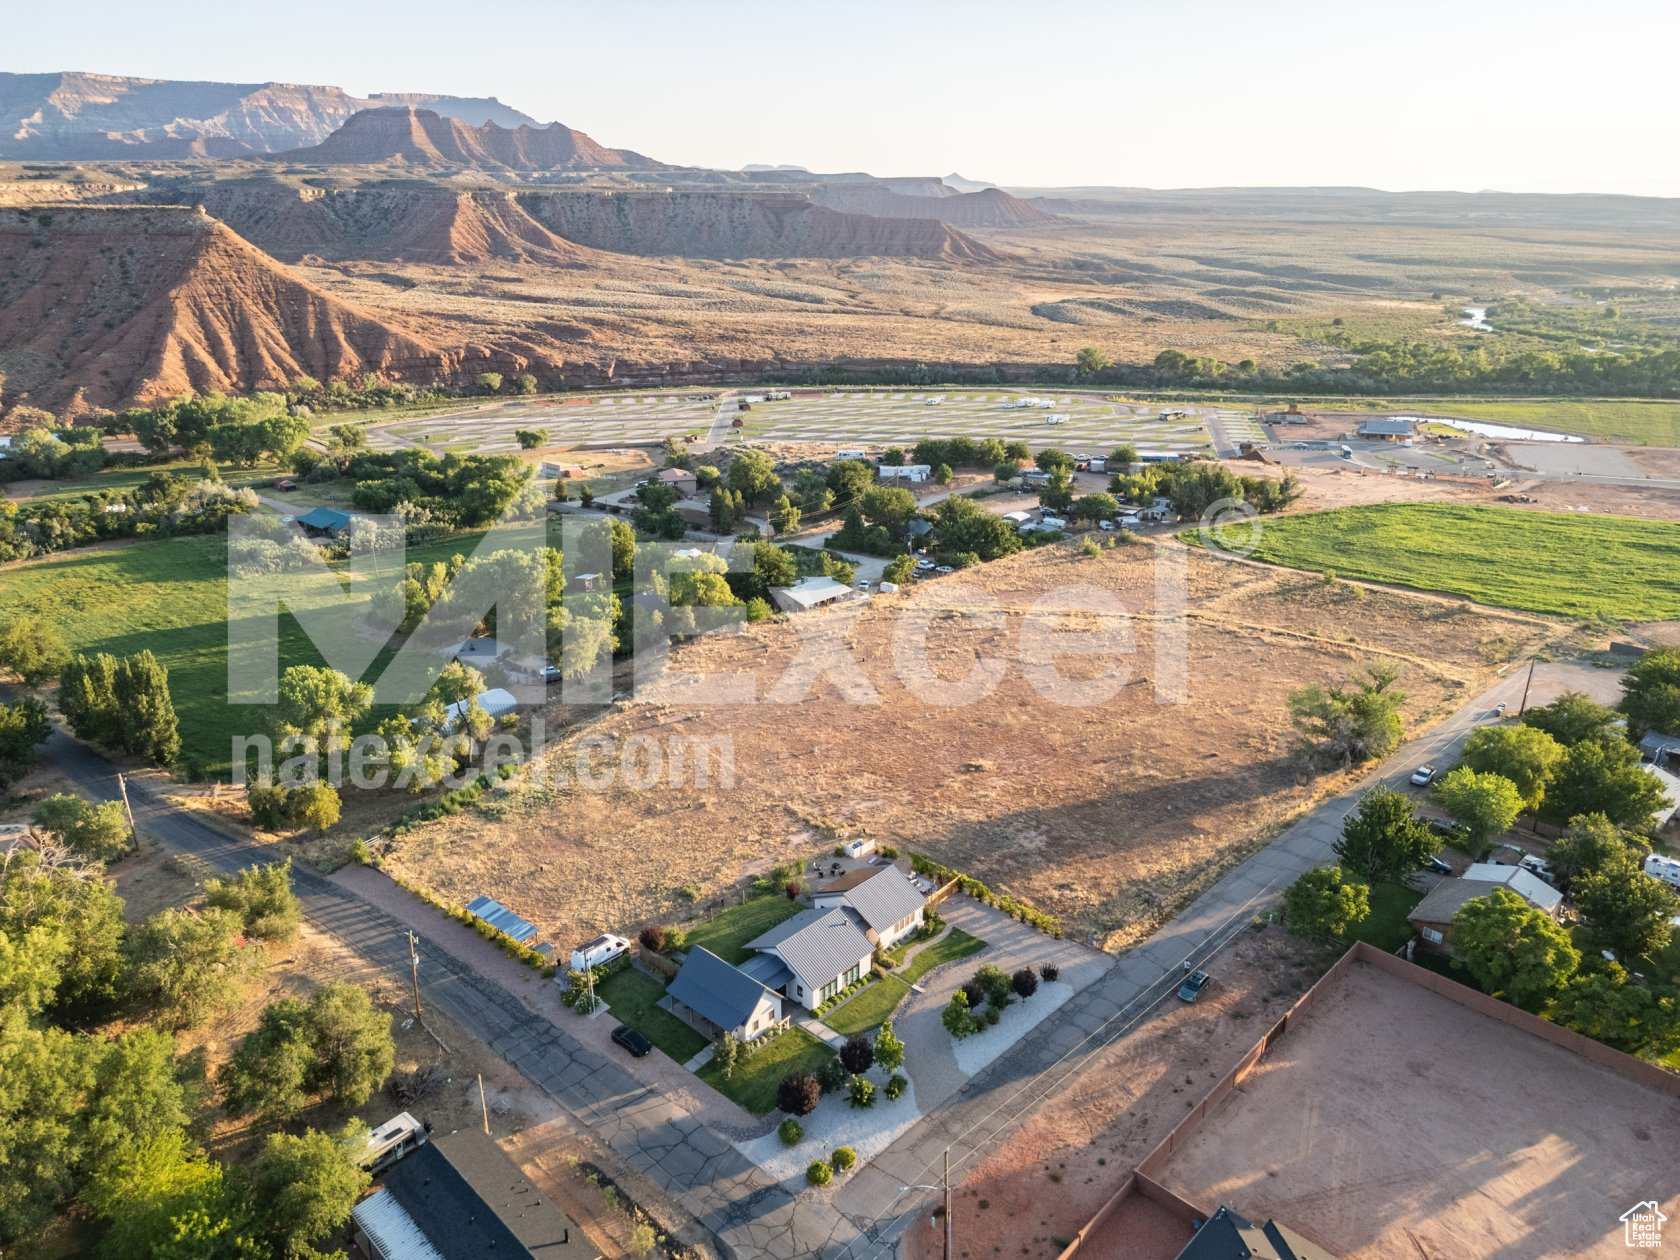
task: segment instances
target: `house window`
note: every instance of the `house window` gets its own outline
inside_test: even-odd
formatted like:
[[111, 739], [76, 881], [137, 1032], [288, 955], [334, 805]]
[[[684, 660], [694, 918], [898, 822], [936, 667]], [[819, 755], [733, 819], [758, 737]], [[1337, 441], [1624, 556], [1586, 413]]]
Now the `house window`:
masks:
[[1444, 940], [1444, 936], [1442, 932], [1433, 928], [1425, 927], [1420, 930], [1420, 934], [1425, 941], [1436, 944], [1441, 944]]
[[861, 977], [861, 963], [855, 965], [845, 973], [844, 982], [847, 985], [854, 983]]

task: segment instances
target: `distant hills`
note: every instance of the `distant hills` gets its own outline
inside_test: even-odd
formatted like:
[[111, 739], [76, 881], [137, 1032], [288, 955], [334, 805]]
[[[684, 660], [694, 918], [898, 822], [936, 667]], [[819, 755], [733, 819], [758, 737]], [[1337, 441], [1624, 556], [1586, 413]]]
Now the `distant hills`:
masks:
[[421, 93], [378, 94], [360, 99], [337, 87], [278, 83], [229, 83], [159, 80], [70, 71], [38, 74], [0, 73], [0, 159], [88, 161], [226, 158], [275, 153], [320, 143], [357, 113], [382, 106], [422, 107], [474, 128], [489, 123], [508, 128], [535, 125], [536, 120], [491, 98], [467, 98]]
[[301, 164], [352, 165], [398, 165], [435, 170], [450, 168], [536, 172], [618, 170], [653, 171], [675, 169], [636, 152], [605, 147], [585, 134], [558, 123], [542, 126], [525, 123], [509, 129], [490, 120], [475, 126], [432, 109], [412, 106], [400, 108], [373, 108], [356, 113], [321, 143], [279, 154], [281, 159]]

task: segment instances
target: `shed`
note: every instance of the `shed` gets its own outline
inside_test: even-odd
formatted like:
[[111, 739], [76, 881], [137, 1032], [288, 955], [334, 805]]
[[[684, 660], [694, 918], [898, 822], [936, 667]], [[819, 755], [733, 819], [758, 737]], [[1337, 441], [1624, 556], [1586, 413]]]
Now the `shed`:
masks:
[[481, 636], [467, 639], [451, 646], [447, 653], [454, 659], [462, 663], [475, 666], [486, 666], [498, 659], [501, 654], [501, 649], [496, 637]]
[[465, 908], [469, 913], [518, 942], [524, 944], [539, 934], [536, 926], [490, 897], [481, 895], [467, 904]]
[[791, 586], [783, 588], [772, 588], [771, 595], [777, 607], [786, 612], [796, 612], [808, 610], [851, 595], [852, 588], [831, 577], [811, 576], [800, 579]]
[[298, 517], [296, 523], [313, 535], [324, 535], [335, 537], [351, 523], [352, 517], [347, 513], [324, 506], [318, 506]]
[[1657, 779], [1663, 788], [1665, 802], [1657, 811], [1653, 825], [1659, 828], [1667, 825], [1680, 810], [1680, 778], [1657, 764], [1646, 763], [1643, 768]]
[[[510, 691], [500, 688], [491, 688], [480, 693], [476, 698], [476, 702], [491, 719], [495, 720], [517, 711], [517, 701]], [[462, 700], [449, 705], [444, 724], [444, 731], [452, 731], [474, 701]]]
[[1680, 737], [1670, 735], [1650, 730], [1639, 740], [1637, 746], [1644, 759], [1660, 767], [1666, 767], [1671, 758], [1680, 758]]

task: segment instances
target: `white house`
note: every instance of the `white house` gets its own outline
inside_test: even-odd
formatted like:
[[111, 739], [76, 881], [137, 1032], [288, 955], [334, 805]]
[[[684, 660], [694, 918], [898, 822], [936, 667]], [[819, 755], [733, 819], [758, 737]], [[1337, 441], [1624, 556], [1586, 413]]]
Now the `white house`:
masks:
[[740, 969], [769, 988], [774, 988], [807, 1009], [813, 1010], [871, 970], [874, 945], [845, 909], [812, 909], [799, 913], [746, 945], [781, 965], [750, 961]]
[[876, 868], [863, 867], [837, 879], [812, 893], [813, 904], [817, 909], [839, 908], [847, 912], [882, 949], [889, 949], [920, 928], [924, 920], [925, 898], [906, 875], [894, 864]]
[[770, 589], [772, 600], [781, 611], [792, 613], [803, 611], [853, 595], [852, 588], [831, 577], [817, 576], [808, 576], [797, 581], [790, 587]]
[[[497, 720], [516, 711], [518, 702], [511, 692], [501, 688], [491, 688], [480, 693], [476, 698], [477, 703], [492, 720]], [[454, 730], [466, 713], [472, 702], [468, 699], [455, 702], [449, 706], [444, 721], [443, 729], [446, 733]]]
[[741, 1041], [752, 1041], [783, 1023], [783, 998], [758, 980], [701, 947], [692, 948], [666, 993], [671, 1011], [711, 1039], [726, 1031]]
[[909, 464], [901, 466], [881, 465], [878, 469], [878, 477], [884, 481], [905, 481], [913, 483], [925, 483], [931, 479], [932, 470], [930, 465], [922, 464]]

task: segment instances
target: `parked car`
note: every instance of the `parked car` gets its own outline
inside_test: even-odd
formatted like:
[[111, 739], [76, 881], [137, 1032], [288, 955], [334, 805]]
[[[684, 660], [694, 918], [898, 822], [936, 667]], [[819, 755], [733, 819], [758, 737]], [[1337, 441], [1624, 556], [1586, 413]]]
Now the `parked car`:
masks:
[[859, 579], [856, 584], [856, 590], [860, 592], [867, 592], [870, 588], [870, 581], [867, 579]]
[[1453, 867], [1437, 855], [1433, 855], [1425, 861], [1425, 868], [1437, 874], [1448, 875], [1453, 874]]
[[1417, 786], [1426, 786], [1432, 782], [1436, 774], [1436, 768], [1431, 764], [1426, 764], [1416, 769], [1410, 777], [1410, 783]]
[[1527, 870], [1549, 884], [1555, 883], [1555, 872], [1543, 858], [1535, 855], [1524, 855], [1517, 864], [1523, 869]]
[[1099, 527], [1102, 531], [1113, 532], [1116, 528], [1114, 521], [1108, 519], [1104, 519], [1099, 522]]
[[1197, 1000], [1212, 978], [1207, 971], [1197, 969], [1183, 983], [1177, 991], [1177, 997], [1186, 1002], [1193, 1002]]
[[1502, 716], [1506, 711], [1508, 707], [1507, 703], [1501, 702], [1495, 706], [1494, 712], [1495, 716]]
[[1433, 832], [1455, 846], [1461, 848], [1468, 842], [1469, 834], [1469, 829], [1458, 823], [1440, 819], [1430, 819], [1427, 824]]
[[612, 1041], [624, 1049], [634, 1057], [645, 1057], [653, 1048], [647, 1038], [634, 1029], [620, 1023], [611, 1034]]
[[539, 674], [544, 684], [550, 686], [559, 684], [562, 680], [562, 671], [560, 666], [552, 664], [546, 664], [539, 670]]
[[937, 574], [944, 575], [950, 574], [955, 572], [955, 567], [947, 565], [938, 565], [934, 570]]

